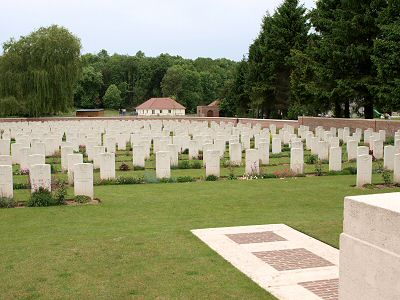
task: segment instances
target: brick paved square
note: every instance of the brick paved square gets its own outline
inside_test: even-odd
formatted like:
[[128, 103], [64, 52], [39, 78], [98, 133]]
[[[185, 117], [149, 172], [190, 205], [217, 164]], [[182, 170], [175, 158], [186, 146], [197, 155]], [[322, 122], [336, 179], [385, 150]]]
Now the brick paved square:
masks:
[[339, 286], [339, 280], [337, 279], [331, 279], [329, 280], [322, 280], [306, 282], [303, 282], [297, 283], [301, 286], [305, 288], [320, 297], [324, 300], [338, 300], [339, 298], [338, 292]]
[[239, 244], [261, 243], [265, 242], [269, 242], [286, 241], [286, 239], [278, 235], [272, 231], [266, 231], [262, 232], [247, 233], [231, 234], [226, 234], [226, 236], [235, 242]]
[[333, 266], [333, 264], [325, 259], [303, 248], [299, 248], [295, 249], [291, 249], [279, 250], [256, 252], [252, 253], [259, 258], [279, 271], [294, 270], [298, 269], [315, 268], [320, 267]]

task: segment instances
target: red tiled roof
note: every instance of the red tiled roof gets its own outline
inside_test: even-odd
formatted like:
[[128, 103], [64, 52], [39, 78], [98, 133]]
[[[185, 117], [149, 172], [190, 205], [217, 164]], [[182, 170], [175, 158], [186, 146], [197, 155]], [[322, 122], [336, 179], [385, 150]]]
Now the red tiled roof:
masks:
[[152, 98], [136, 107], [136, 109], [184, 109], [186, 108], [174, 100], [170, 98]]
[[216, 100], [214, 101], [208, 105], [209, 107], [218, 106], [219, 106], [220, 102], [219, 100]]

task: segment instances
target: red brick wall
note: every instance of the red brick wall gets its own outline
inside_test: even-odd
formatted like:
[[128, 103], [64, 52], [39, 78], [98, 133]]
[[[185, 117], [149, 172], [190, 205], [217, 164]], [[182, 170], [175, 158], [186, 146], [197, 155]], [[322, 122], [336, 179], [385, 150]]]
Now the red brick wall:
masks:
[[400, 121], [394, 120], [387, 120], [373, 119], [369, 120], [363, 119], [355, 119], [333, 118], [326, 118], [304, 117], [299, 117], [298, 119], [299, 125], [304, 125], [309, 126], [312, 130], [318, 126], [322, 126], [326, 129], [333, 127], [339, 128], [348, 127], [353, 130], [357, 128], [362, 128], [363, 130], [371, 128], [376, 132], [380, 130], [386, 130], [389, 135], [394, 135], [394, 131], [395, 132], [400, 129]]

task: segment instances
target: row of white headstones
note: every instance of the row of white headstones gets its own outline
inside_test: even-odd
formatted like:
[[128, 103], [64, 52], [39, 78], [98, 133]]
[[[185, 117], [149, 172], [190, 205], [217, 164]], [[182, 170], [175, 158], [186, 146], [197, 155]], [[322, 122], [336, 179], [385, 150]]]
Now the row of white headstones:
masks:
[[[395, 146], [383, 146], [386, 139], [386, 131], [375, 132], [371, 129], [364, 130], [357, 129], [351, 134], [349, 128], [331, 128], [327, 131], [321, 127], [317, 127], [313, 133], [307, 126], [300, 126], [296, 134], [294, 127], [286, 125], [277, 132], [275, 126], [262, 129], [260, 125], [252, 125], [225, 123], [218, 124], [213, 121], [209, 127], [207, 122], [149, 121], [82, 121], [78, 122], [14, 123], [1, 124], [2, 139], [0, 139], [0, 195], [4, 197], [13, 197], [12, 164], [19, 164], [21, 169], [29, 170], [32, 191], [42, 188], [51, 189], [51, 166], [45, 163], [45, 157], [55, 155], [61, 148], [61, 162], [62, 170], [68, 173], [68, 181], [74, 188], [75, 195], [85, 195], [93, 198], [93, 168], [100, 168], [100, 179], [115, 179], [115, 154], [117, 144], [119, 150], [125, 150], [127, 143], [131, 143], [133, 154], [133, 166], [144, 167], [146, 159], [150, 158], [151, 148], [156, 156], [156, 178], [167, 178], [171, 177], [171, 166], [178, 165], [178, 154], [188, 149], [189, 159], [199, 158], [199, 151], [203, 151], [203, 159], [207, 175], [220, 176], [220, 160], [224, 155], [228, 143], [230, 163], [239, 166], [242, 162], [242, 151], [245, 151], [245, 171], [247, 175], [256, 175], [260, 173], [260, 164], [269, 165], [270, 142], [272, 142], [272, 153], [280, 153], [282, 144], [288, 144], [290, 148], [290, 169], [295, 174], [304, 174], [304, 141], [306, 147], [321, 160], [329, 160], [329, 170], [340, 171], [342, 167], [342, 149], [339, 144], [341, 140], [346, 144], [348, 160], [357, 160], [357, 186], [362, 186], [372, 182], [372, 158], [370, 150], [377, 159], [384, 158], [384, 167], [394, 171], [394, 182], [400, 183], [400, 132], [395, 133]], [[94, 163], [83, 163], [83, 153], [73, 153], [79, 150], [80, 145], [85, 146], [89, 161]], [[357, 146], [363, 137], [366, 146]], [[254, 150], [250, 146], [250, 139], [254, 139]], [[11, 138], [15, 139], [16, 143], [11, 143]], [[65, 133], [66, 141], [62, 141]]]

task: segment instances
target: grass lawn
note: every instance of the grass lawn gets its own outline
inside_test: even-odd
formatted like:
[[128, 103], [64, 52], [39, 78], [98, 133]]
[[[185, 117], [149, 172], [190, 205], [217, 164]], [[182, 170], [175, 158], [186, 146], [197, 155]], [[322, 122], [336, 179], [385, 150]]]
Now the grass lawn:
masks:
[[[239, 180], [229, 181], [159, 184], [95, 186], [95, 196], [102, 200], [102, 205], [92, 206], [7, 209], [0, 210], [0, 299], [7, 299], [275, 299], [190, 233], [190, 229], [261, 224], [284, 223], [336, 247], [342, 227], [343, 201], [344, 196], [357, 194], [400, 191], [399, 189], [377, 190], [354, 188], [355, 176], [331, 176], [243, 181]], [[375, 183], [380, 180], [378, 175], [374, 175]]]

